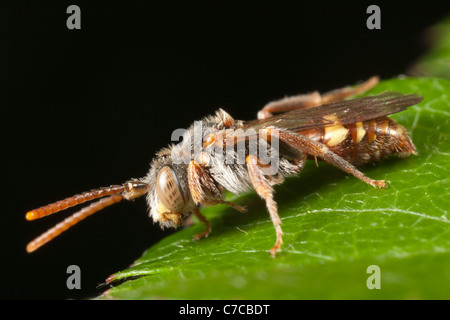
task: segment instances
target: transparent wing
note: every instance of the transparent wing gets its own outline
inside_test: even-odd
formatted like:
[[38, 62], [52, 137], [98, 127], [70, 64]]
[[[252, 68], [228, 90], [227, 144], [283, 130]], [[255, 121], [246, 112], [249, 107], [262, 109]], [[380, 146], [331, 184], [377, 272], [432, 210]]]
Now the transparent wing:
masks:
[[378, 95], [349, 100], [341, 101], [310, 108], [299, 109], [276, 115], [266, 119], [250, 121], [244, 123], [244, 130], [251, 129], [257, 130], [269, 127], [274, 127], [298, 131], [306, 130], [335, 125], [343, 125], [374, 119], [403, 111], [408, 107], [417, 104], [423, 100], [421, 96], [414, 94], [404, 94], [392, 91], [388, 91]]

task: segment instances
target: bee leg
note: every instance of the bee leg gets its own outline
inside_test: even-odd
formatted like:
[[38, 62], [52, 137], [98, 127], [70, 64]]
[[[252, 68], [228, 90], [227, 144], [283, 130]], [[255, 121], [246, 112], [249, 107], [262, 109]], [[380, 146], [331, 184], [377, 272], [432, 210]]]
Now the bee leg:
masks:
[[223, 204], [228, 205], [241, 212], [246, 212], [246, 207], [238, 205], [221, 199], [222, 193], [217, 187], [213, 179], [205, 167], [193, 160], [191, 160], [188, 167], [188, 181], [191, 194], [193, 199], [196, 204], [212, 205]]
[[280, 249], [283, 242], [282, 239], [283, 232], [281, 228], [281, 220], [278, 214], [278, 210], [277, 205], [273, 197], [274, 193], [272, 186], [268, 178], [264, 175], [262, 170], [261, 170], [259, 162], [256, 156], [252, 155], [248, 155], [246, 159], [247, 168], [249, 173], [250, 178], [254, 188], [260, 197], [262, 197], [265, 201], [272, 221], [276, 231], [276, 241], [274, 246], [270, 250], [270, 254], [274, 257], [277, 251]]
[[197, 218], [206, 225], [206, 230], [203, 232], [196, 234], [193, 239], [195, 240], [193, 241], [197, 241], [200, 239], [204, 237], [208, 237], [211, 232], [211, 225], [210, 223], [205, 216], [202, 215], [199, 210], [197, 206], [194, 210], [194, 213]]
[[210, 205], [215, 205], [222, 204], [227, 205], [238, 211], [242, 213], [246, 212], [247, 210], [246, 206], [242, 206], [231, 202], [219, 199], [205, 199], [205, 200], [201, 202], [201, 204]]
[[205, 167], [194, 160], [191, 160], [188, 167], [188, 179], [189, 187], [191, 194], [192, 198], [196, 204], [203, 203], [205, 200], [210, 199], [220, 198], [222, 194], [216, 185], [213, 179]]
[[379, 83], [379, 79], [377, 76], [373, 76], [366, 81], [356, 86], [352, 87], [346, 87], [333, 90], [326, 93], [322, 94], [321, 104], [331, 103], [332, 102], [341, 101], [359, 94], [361, 94], [369, 90]]
[[293, 96], [284, 98], [280, 100], [274, 101], [267, 104], [258, 112], [258, 119], [264, 119], [270, 117], [276, 113], [280, 113], [298, 109], [315, 107], [324, 104], [344, 100], [355, 95], [363, 93], [369, 90], [377, 84], [379, 80], [375, 75], [363, 83], [354, 87], [346, 87], [334, 90], [321, 95], [316, 91], [312, 93]]
[[290, 148], [299, 150], [299, 154], [304, 153], [312, 156], [321, 158], [327, 162], [352, 175], [372, 186], [382, 188], [387, 186], [385, 180], [374, 180], [366, 176], [353, 165], [330, 150], [325, 144], [315, 141], [305, 136], [290, 131], [271, 129], [265, 129], [268, 134], [274, 134], [273, 130], [276, 130], [280, 143], [286, 143]]
[[[196, 205], [204, 204], [209, 205], [223, 204], [228, 205], [241, 212], [243, 212], [247, 209], [244, 207], [221, 199], [222, 193], [217, 187], [213, 179], [206, 168], [194, 160], [191, 160], [188, 167], [188, 182], [191, 195]], [[195, 236], [193, 240], [197, 240], [208, 235], [211, 231], [210, 223], [207, 220], [200, 212], [196, 206], [194, 213], [200, 220], [206, 224], [207, 230], [204, 232]]]
[[280, 113], [303, 108], [309, 108], [319, 106], [321, 103], [321, 95], [316, 91], [309, 94], [302, 94], [294, 96], [288, 97], [278, 100], [270, 102], [267, 104], [258, 112], [257, 117], [259, 119], [265, 119], [270, 117], [276, 113]]

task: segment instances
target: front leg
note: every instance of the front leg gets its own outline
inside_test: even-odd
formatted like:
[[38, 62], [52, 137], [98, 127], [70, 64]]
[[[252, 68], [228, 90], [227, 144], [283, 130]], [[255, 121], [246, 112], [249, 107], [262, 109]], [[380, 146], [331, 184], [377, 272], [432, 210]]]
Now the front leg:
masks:
[[[209, 205], [224, 204], [232, 207], [241, 212], [245, 212], [246, 208], [227, 201], [222, 200], [222, 194], [218, 187], [206, 168], [194, 160], [191, 160], [188, 167], [188, 180], [191, 196], [196, 205], [204, 204]], [[200, 221], [206, 224], [206, 231], [198, 234], [194, 236], [194, 240], [198, 240], [203, 237], [206, 237], [210, 234], [211, 230], [210, 222], [201, 213], [196, 206], [194, 213]]]
[[202, 215], [199, 210], [198, 207], [195, 207], [194, 212], [195, 216], [202, 222], [206, 225], [206, 230], [203, 232], [199, 233], [194, 236], [194, 241], [198, 241], [200, 239], [204, 237], [208, 237], [211, 232], [211, 224], [207, 218]]

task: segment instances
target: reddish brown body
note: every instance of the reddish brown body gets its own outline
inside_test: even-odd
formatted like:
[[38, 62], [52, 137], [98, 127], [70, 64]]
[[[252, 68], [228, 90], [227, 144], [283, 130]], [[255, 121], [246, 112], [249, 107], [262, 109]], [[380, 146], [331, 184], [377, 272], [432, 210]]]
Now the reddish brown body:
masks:
[[[364, 175], [356, 166], [375, 161], [392, 154], [404, 157], [417, 152], [405, 129], [387, 116], [399, 112], [422, 101], [422, 97], [414, 94], [403, 94], [389, 91], [377, 95], [347, 100], [368, 90], [377, 84], [379, 78], [373, 77], [358, 86], [342, 88], [323, 94], [317, 92], [289, 97], [269, 103], [259, 111], [257, 120], [247, 121], [235, 120], [221, 108], [215, 116], [203, 118], [202, 123], [210, 133], [200, 141], [202, 148], [196, 157], [189, 158], [189, 163], [175, 163], [170, 155], [184, 156], [196, 150], [195, 143], [191, 143], [190, 137], [195, 134], [195, 124], [188, 128], [186, 138], [178, 145], [173, 145], [160, 151], [152, 162], [150, 170], [146, 177], [132, 180], [122, 185], [94, 190], [27, 212], [27, 220], [34, 220], [79, 204], [106, 196], [71, 216], [31, 242], [27, 247], [27, 252], [32, 252], [75, 224], [94, 213], [123, 199], [130, 200], [146, 195], [151, 217], [163, 227], [179, 227], [191, 213], [206, 225], [206, 230], [194, 236], [194, 241], [211, 234], [211, 225], [198, 209], [203, 205], [226, 204], [240, 211], [245, 211], [245, 207], [226, 201], [222, 198], [224, 189], [237, 194], [252, 188], [265, 202], [276, 232], [276, 243], [269, 251], [273, 257], [281, 249], [283, 233], [274, 194], [274, 186], [283, 182], [284, 177], [300, 173], [307, 158], [322, 160], [374, 187], [383, 188], [388, 184], [383, 180], [374, 180]], [[250, 137], [259, 144], [261, 138], [272, 147], [273, 142], [279, 141], [278, 172], [268, 174], [261, 153], [251, 153], [249, 148], [245, 149], [245, 163], [229, 165], [213, 153], [208, 153], [209, 147], [221, 154]], [[232, 150], [232, 159], [239, 158]]]
[[388, 117], [382, 117], [380, 118], [359, 122], [353, 124], [332, 126], [297, 132], [319, 142], [327, 145], [331, 151], [354, 165], [360, 165], [379, 160], [391, 154], [397, 154], [400, 156], [405, 156], [416, 153], [416, 149], [405, 128]]

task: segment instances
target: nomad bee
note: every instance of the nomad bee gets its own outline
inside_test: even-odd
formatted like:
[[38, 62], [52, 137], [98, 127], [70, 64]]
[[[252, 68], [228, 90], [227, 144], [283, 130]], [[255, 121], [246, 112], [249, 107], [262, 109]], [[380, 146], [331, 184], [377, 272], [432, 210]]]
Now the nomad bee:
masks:
[[283, 182], [284, 178], [300, 173], [307, 159], [323, 160], [375, 187], [383, 188], [387, 184], [382, 180], [373, 180], [366, 176], [355, 167], [394, 154], [403, 157], [416, 153], [416, 148], [403, 127], [388, 117], [422, 101], [422, 97], [414, 94], [403, 94], [395, 92], [385, 92], [378, 95], [348, 100], [352, 96], [363, 93], [377, 84], [378, 78], [374, 77], [355, 87], [345, 87], [321, 95], [317, 92], [285, 98], [269, 103], [259, 111], [257, 120], [249, 121], [236, 120], [221, 109], [214, 115], [205, 118], [180, 134], [182, 141], [158, 152], [152, 162], [148, 175], [144, 178], [132, 180], [123, 184], [92, 190], [28, 212], [26, 216], [27, 220], [34, 220], [94, 199], [102, 198], [74, 214], [28, 244], [27, 251], [32, 252], [88, 216], [123, 199], [130, 200], [146, 195], [150, 216], [164, 228], [181, 226], [187, 217], [193, 214], [206, 225], [205, 231], [194, 236], [194, 241], [211, 234], [210, 222], [198, 211], [201, 205], [226, 204], [240, 211], [245, 211], [244, 207], [222, 200], [225, 190], [237, 194], [254, 189], [265, 202], [276, 232], [276, 243], [270, 250], [272, 257], [281, 248], [283, 234], [274, 195], [274, 186]]

